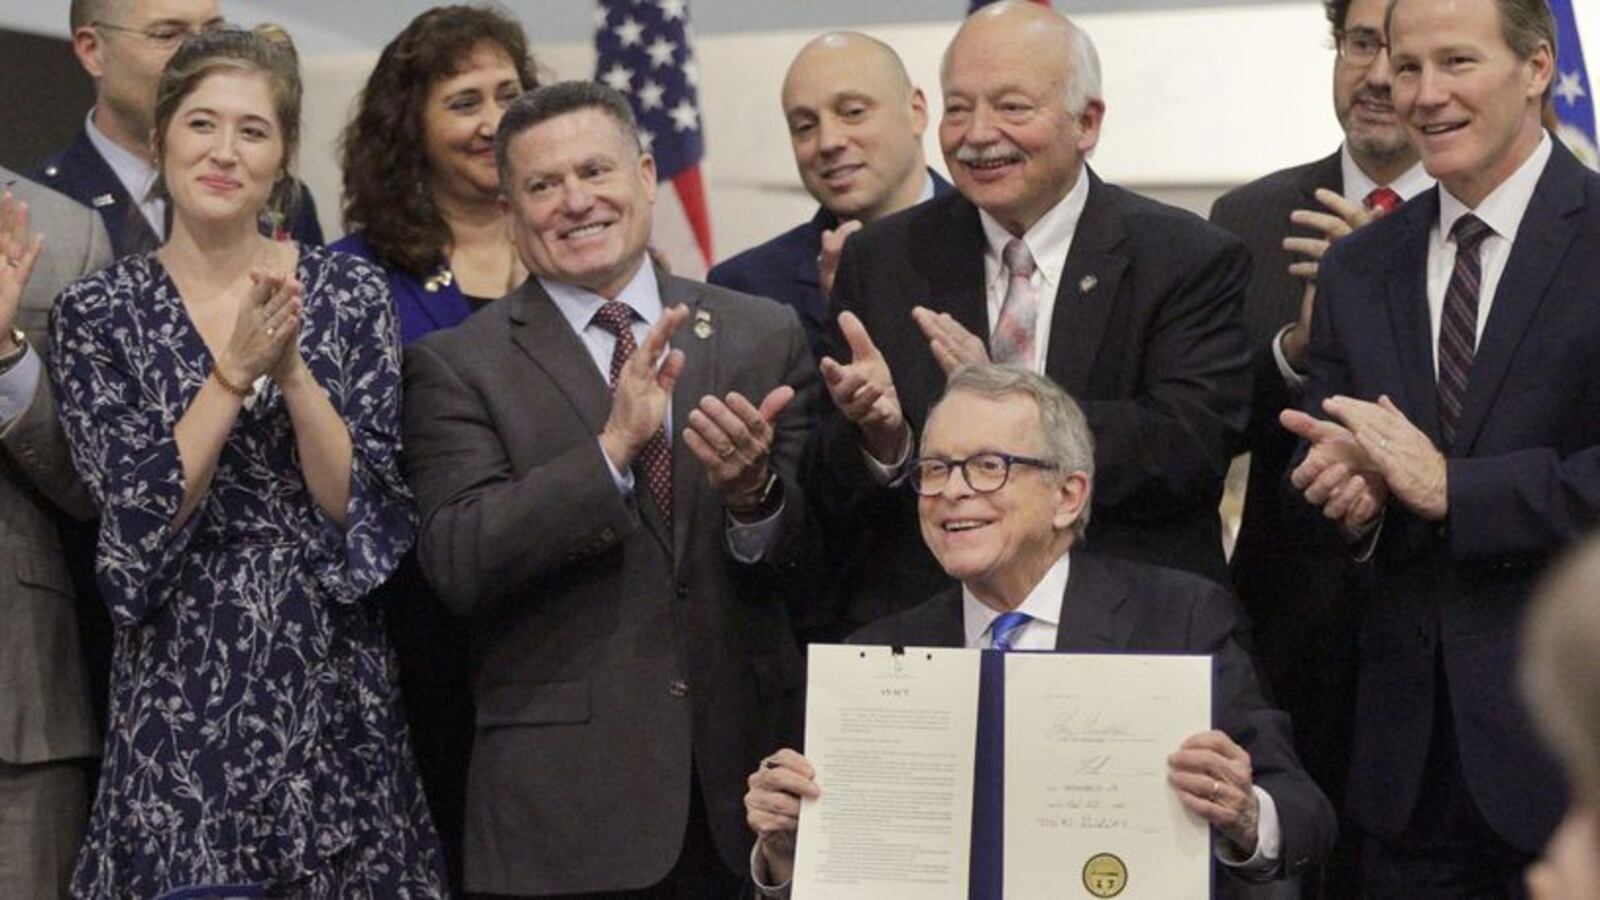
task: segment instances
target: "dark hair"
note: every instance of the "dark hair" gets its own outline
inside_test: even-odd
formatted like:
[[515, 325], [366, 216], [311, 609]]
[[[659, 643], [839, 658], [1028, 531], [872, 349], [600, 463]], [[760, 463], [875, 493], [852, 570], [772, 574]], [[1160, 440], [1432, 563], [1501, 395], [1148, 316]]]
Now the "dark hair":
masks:
[[1350, 5], [1353, 0], [1323, 0], [1324, 11], [1332, 32], [1336, 35], [1344, 30]]
[[493, 7], [457, 5], [432, 8], [416, 17], [384, 48], [357, 102], [357, 108], [340, 141], [344, 182], [343, 215], [347, 229], [361, 228], [376, 258], [383, 264], [420, 277], [437, 267], [451, 235], [428, 190], [428, 164], [423, 148], [425, 102], [434, 83], [455, 74], [468, 55], [480, 44], [492, 44], [508, 56], [525, 90], [537, 86], [536, 72], [521, 25], [507, 13]]
[[274, 185], [265, 210], [276, 220], [287, 220], [298, 197], [298, 184], [291, 174], [299, 143], [302, 87], [297, 55], [292, 41], [282, 27], [264, 23], [251, 30], [221, 28], [199, 32], [186, 38], [164, 67], [157, 86], [154, 116], [154, 139], [158, 175], [150, 190], [151, 197], [170, 199], [162, 173], [166, 133], [182, 101], [208, 77], [223, 71], [238, 71], [262, 75], [267, 80], [283, 145], [282, 175]]
[[537, 125], [565, 114], [585, 109], [597, 109], [610, 117], [625, 137], [625, 142], [636, 150], [642, 150], [638, 140], [638, 126], [630, 104], [624, 96], [610, 87], [595, 82], [574, 80], [560, 82], [540, 87], [524, 94], [511, 104], [502, 118], [495, 139], [495, 154], [502, 190], [509, 193], [511, 178], [508, 147], [511, 141], [521, 133]]

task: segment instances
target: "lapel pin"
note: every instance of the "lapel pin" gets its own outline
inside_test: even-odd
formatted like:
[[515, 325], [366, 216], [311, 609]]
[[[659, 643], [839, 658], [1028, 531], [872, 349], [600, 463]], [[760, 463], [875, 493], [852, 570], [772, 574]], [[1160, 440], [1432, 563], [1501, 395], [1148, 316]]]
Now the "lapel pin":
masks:
[[711, 322], [711, 316], [708, 310], [697, 310], [695, 314], [695, 323], [693, 327], [693, 332], [698, 339], [704, 340], [710, 338], [714, 332]]
[[91, 201], [92, 206], [96, 208], [101, 208], [113, 205], [116, 201], [111, 193], [106, 193], [94, 197]]
[[1087, 294], [1095, 288], [1098, 283], [1097, 277], [1091, 274], [1085, 276], [1080, 280], [1079, 285], [1080, 293]]

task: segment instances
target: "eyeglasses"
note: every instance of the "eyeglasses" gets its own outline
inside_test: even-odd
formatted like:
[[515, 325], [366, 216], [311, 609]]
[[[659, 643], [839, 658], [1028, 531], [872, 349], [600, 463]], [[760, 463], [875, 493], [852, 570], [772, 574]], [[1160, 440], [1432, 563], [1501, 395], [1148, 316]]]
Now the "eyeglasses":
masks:
[[1335, 36], [1339, 55], [1345, 61], [1355, 65], [1371, 65], [1388, 47], [1382, 36], [1378, 33], [1369, 29], [1358, 29], [1350, 32], [1338, 32]]
[[161, 22], [142, 28], [135, 28], [96, 20], [90, 24], [95, 28], [141, 36], [161, 49], [175, 49], [186, 38], [193, 35], [226, 27], [224, 22], [218, 20], [196, 25], [187, 25], [176, 22]]
[[1050, 471], [1060, 468], [1056, 463], [1045, 460], [996, 452], [984, 452], [961, 459], [949, 459], [941, 457], [921, 457], [910, 460], [908, 475], [909, 481], [914, 491], [923, 496], [937, 496], [943, 492], [953, 470], [959, 468], [968, 487], [979, 493], [991, 493], [999, 490], [1007, 483], [1012, 467], [1020, 465]]

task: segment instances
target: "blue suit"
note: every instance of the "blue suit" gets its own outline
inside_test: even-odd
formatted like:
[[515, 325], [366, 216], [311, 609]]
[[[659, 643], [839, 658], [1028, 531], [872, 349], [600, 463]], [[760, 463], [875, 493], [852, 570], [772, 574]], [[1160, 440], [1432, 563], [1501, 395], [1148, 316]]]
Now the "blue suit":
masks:
[[[768, 241], [721, 262], [712, 268], [707, 277], [707, 282], [752, 295], [768, 297], [795, 309], [805, 330], [814, 358], [819, 361], [824, 354], [830, 304], [820, 289], [817, 259], [821, 250], [821, 233], [839, 226], [839, 218], [820, 206], [812, 219]], [[935, 198], [953, 190], [948, 182], [929, 168]]]
[[361, 232], [357, 231], [342, 238], [331, 245], [331, 249], [352, 254], [372, 262], [385, 271], [400, 323], [402, 347], [409, 345], [432, 331], [454, 327], [473, 312], [454, 279], [421, 278], [396, 269], [379, 259]]
[[[1530, 588], [1547, 563], [1600, 521], [1600, 323], [1600, 182], [1557, 141], [1516, 235], [1481, 336], [1447, 465], [1448, 514], [1445, 523], [1425, 522], [1391, 499], [1368, 573], [1371, 595], [1360, 628], [1352, 764], [1347, 790], [1350, 817], [1363, 831], [1394, 843], [1417, 810], [1429, 810], [1430, 742], [1440, 710], [1449, 709], [1462, 781], [1485, 822], [1505, 843], [1531, 854], [1543, 845], [1563, 812], [1564, 790], [1556, 765], [1542, 752], [1518, 699], [1514, 681], [1521, 619]], [[1425, 272], [1430, 232], [1439, 218], [1437, 188], [1332, 246], [1321, 266], [1305, 409], [1319, 415], [1323, 399], [1337, 393], [1372, 402], [1386, 393], [1418, 428], [1442, 448]]]
[[[106, 227], [115, 257], [154, 250], [161, 242], [114, 171], [91, 142], [86, 130], [80, 129], [71, 142], [62, 150], [37, 162], [25, 175], [97, 211]], [[303, 244], [320, 245], [324, 242], [313, 198], [303, 183], [290, 230], [293, 238]]]

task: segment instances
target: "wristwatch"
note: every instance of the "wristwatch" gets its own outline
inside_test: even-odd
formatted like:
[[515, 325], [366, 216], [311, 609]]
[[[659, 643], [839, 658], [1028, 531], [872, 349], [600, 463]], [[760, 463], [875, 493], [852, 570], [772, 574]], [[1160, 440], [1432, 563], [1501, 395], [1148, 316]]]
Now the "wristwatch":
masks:
[[769, 468], [767, 481], [756, 491], [752, 492], [756, 499], [748, 507], [742, 508], [728, 507], [731, 513], [749, 518], [762, 518], [772, 513], [783, 497], [782, 482], [775, 470]]
[[11, 331], [12, 337], [18, 348], [0, 360], [0, 374], [7, 372], [20, 361], [26, 355], [29, 346], [25, 335], [20, 329], [13, 327]]

